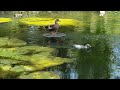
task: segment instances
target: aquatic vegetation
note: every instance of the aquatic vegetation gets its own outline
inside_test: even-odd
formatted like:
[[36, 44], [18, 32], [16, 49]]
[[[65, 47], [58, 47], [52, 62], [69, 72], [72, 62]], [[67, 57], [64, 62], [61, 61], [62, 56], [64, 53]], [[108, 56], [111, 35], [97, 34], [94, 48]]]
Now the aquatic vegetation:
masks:
[[[56, 66], [56, 65], [60, 65], [64, 63], [69, 63], [72, 62], [73, 60], [71, 60], [66, 58], [60, 58], [60, 57], [46, 57], [46, 56], [45, 57], [43, 56], [42, 55], [40, 56], [38, 53], [37, 55], [34, 55], [31, 57], [31, 61], [37, 69], [41, 69], [41, 70], [47, 67]], [[41, 57], [42, 56], [42, 57]]]
[[[39, 71], [29, 72], [25, 72], [21, 73], [20, 70], [22, 70], [22, 68], [18, 66], [15, 68], [14, 69], [15, 70], [12, 70], [13, 68], [11, 66], [5, 65], [0, 64], [0, 79], [60, 79], [60, 76], [53, 72], [49, 71], [41, 71], [37, 72]], [[18, 71], [19, 69], [19, 73]]]
[[0, 48], [0, 57], [4, 59], [13, 59], [17, 60], [21, 59], [21, 56], [23, 55], [18, 54], [20, 53], [15, 51], [18, 49], [14, 48]]
[[11, 66], [7, 65], [0, 64], [0, 79], [15, 79], [22, 73], [17, 72], [13, 72], [8, 69], [11, 69]]
[[10, 39], [7, 37], [0, 37], [0, 42], [3, 42], [1, 43], [0, 43], [0, 47], [15, 47], [22, 46], [26, 45], [26, 42], [23, 41], [16, 38], [12, 38]]
[[[42, 26], [46, 26], [52, 24], [54, 24], [55, 18], [23, 18], [19, 20], [20, 22], [25, 24], [32, 25]], [[59, 18], [61, 22], [58, 23], [62, 26], [75, 26], [81, 23], [77, 20], [73, 19], [67, 19]]]
[[21, 62], [16, 60], [8, 59], [0, 59], [0, 64], [7, 65], [18, 64], [23, 62]]
[[10, 18], [0, 18], [0, 23], [3, 23], [12, 21], [12, 19]]
[[9, 65], [0, 64], [0, 69], [5, 70], [3, 71], [7, 71], [11, 69], [11, 66]]
[[10, 71], [15, 72], [22, 73], [27, 72], [36, 71], [37, 69], [32, 65], [16, 65], [10, 69]]
[[[53, 55], [53, 53], [55, 50], [53, 48], [37, 46], [22, 46], [24, 47], [20, 47], [4, 48], [0, 48], [0, 78], [11, 78], [28, 79], [60, 79], [59, 75], [58, 75], [53, 72], [47, 72], [49, 71], [45, 72], [41, 71], [40, 70], [42, 70], [46, 68], [54, 66], [63, 64], [64, 63], [70, 63], [74, 61], [66, 58], [56, 57]], [[41, 72], [36, 72], [34, 71], [38, 71], [38, 69]], [[30, 74], [25, 74], [25, 73], [29, 73]], [[32, 73], [30, 72], [34, 72], [35, 73]]]
[[17, 72], [32, 71], [37, 70], [41, 70], [45, 68], [53, 66], [60, 65], [64, 63], [69, 63], [73, 61], [71, 60], [66, 58], [56, 57], [52, 55], [52, 52], [55, 50], [52, 48], [45, 47], [35, 46], [26, 46], [22, 47], [8, 48], [0, 48], [0, 59], [1, 57], [0, 62], [2, 64], [10, 65], [13, 67], [10, 70], [10, 71]]
[[40, 72], [35, 72], [27, 74], [22, 74], [17, 78], [20, 79], [60, 79], [60, 76], [53, 72], [45, 71], [38, 71]]
[[20, 52], [22, 53], [20, 54], [28, 54], [26, 53], [31, 52], [33, 54], [43, 52], [41, 53], [45, 52], [49, 52], [47, 51], [52, 52], [55, 50], [52, 48], [46, 47], [42, 47], [35, 45], [37, 46], [27, 46], [21, 47], [17, 50]]

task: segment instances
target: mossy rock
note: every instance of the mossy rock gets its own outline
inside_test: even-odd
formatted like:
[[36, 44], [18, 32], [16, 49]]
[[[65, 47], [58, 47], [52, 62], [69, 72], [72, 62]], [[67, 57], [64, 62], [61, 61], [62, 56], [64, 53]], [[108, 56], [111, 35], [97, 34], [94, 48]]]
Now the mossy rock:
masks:
[[[55, 18], [23, 18], [19, 20], [21, 24], [22, 23], [29, 25], [43, 26], [51, 25], [49, 24], [54, 24], [55, 20]], [[60, 26], [75, 26], [79, 24], [81, 23], [77, 20], [73, 19], [67, 19], [59, 18], [61, 22], [59, 22]]]
[[60, 79], [60, 76], [53, 72], [43, 71], [38, 71], [40, 72], [35, 72], [27, 74], [23, 74], [18, 77], [18, 79]]
[[0, 23], [4, 23], [12, 21], [12, 19], [10, 18], [0, 18]]
[[0, 38], [0, 42], [3, 42], [1, 43], [0, 43], [0, 47], [17, 47], [26, 45], [26, 42], [23, 41], [16, 38], [12, 38], [10, 39], [7, 37], [2, 37]]

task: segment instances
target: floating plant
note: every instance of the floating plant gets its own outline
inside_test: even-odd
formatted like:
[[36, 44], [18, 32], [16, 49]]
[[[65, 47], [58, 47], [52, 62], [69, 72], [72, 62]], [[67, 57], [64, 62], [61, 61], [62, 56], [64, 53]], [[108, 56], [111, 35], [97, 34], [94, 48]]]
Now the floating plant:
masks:
[[12, 19], [10, 18], [0, 18], [0, 23], [3, 23], [12, 21]]
[[18, 79], [60, 79], [60, 76], [53, 72], [47, 71], [38, 71], [40, 72], [35, 72], [27, 74], [23, 74], [18, 77]]
[[[50, 73], [48, 72], [41, 72], [31, 73], [39, 70], [40, 71], [46, 68], [54, 66], [63, 64], [64, 63], [70, 63], [74, 61], [68, 58], [63, 58], [54, 56], [54, 54], [52, 54], [56, 51], [52, 48], [48, 47], [35, 46], [35, 45], [33, 46], [24, 46], [20, 47], [4, 48], [0, 48], [0, 65], [1, 73], [4, 72], [4, 73], [0, 75], [0, 78], [17, 78], [17, 77], [21, 79], [26, 79], [28, 77], [30, 79], [53, 79], [57, 78], [58, 80], [59, 76], [55, 74], [52, 75], [54, 76], [51, 76], [51, 71]], [[30, 74], [25, 74], [23, 73], [28, 73]], [[14, 73], [15, 75], [12, 74]], [[37, 78], [36, 76], [37, 73]]]
[[0, 37], [0, 42], [3, 42], [1, 43], [0, 43], [0, 47], [15, 47], [22, 46], [26, 45], [26, 42], [23, 41], [16, 38], [12, 38], [10, 39], [6, 37]]
[[[54, 24], [55, 18], [23, 18], [19, 20], [20, 22], [28, 25], [33, 25], [40, 26], [44, 26], [52, 24]], [[75, 26], [81, 23], [77, 20], [73, 19], [67, 19], [59, 18], [60, 20], [59, 24], [62, 26]]]

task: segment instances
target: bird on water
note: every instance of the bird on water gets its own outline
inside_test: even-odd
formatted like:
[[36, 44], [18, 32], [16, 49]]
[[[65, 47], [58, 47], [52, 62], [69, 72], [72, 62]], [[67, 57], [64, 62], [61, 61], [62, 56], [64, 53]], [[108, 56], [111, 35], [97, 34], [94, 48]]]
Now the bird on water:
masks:
[[60, 22], [60, 20], [58, 19], [56, 19], [54, 24], [53, 25], [45, 26], [44, 26], [52, 35], [56, 35], [57, 32], [60, 26], [58, 22]]
[[74, 44], [73, 46], [78, 49], [86, 49], [91, 47], [91, 45], [89, 44], [84, 45]]

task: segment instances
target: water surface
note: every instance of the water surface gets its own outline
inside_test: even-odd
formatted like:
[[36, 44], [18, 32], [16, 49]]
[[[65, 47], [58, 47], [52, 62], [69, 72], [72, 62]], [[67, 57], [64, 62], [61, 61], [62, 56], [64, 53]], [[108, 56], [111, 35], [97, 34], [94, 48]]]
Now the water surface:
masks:
[[[79, 11], [77, 12], [68, 11], [64, 12], [61, 12], [63, 13], [58, 12], [51, 14], [46, 14], [46, 16], [44, 16], [40, 14], [43, 18], [48, 16], [58, 18], [58, 17], [62, 17], [60, 14], [62, 14], [64, 18], [71, 18], [79, 20], [82, 24], [76, 27], [61, 27], [58, 31], [66, 34], [66, 36], [65, 37], [59, 38], [46, 38], [41, 35], [46, 32], [46, 31], [42, 29], [38, 29], [38, 27], [31, 28], [31, 26], [24, 26], [16, 25], [18, 31], [10, 33], [10, 31], [8, 27], [10, 27], [11, 23], [1, 24], [0, 25], [0, 37], [5, 36], [16, 37], [27, 42], [28, 46], [33, 44], [47, 47], [51, 47], [56, 49], [55, 55], [59, 57], [67, 58], [71, 58], [74, 59], [74, 62], [70, 64], [65, 64], [58, 66], [47, 68], [44, 70], [48, 70], [53, 71], [60, 75], [61, 79], [111, 79], [120, 78], [120, 35], [119, 37], [120, 30], [119, 32], [120, 26], [120, 18], [119, 20], [120, 12], [116, 12], [108, 11], [104, 17], [100, 17], [98, 12], [90, 11], [81, 12]], [[92, 46], [90, 49], [81, 49], [79, 50], [73, 47], [72, 45], [76, 44], [75, 43], [79, 44], [84, 45], [88, 43]], [[35, 17], [40, 17], [39, 14], [36, 14]]]

